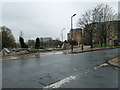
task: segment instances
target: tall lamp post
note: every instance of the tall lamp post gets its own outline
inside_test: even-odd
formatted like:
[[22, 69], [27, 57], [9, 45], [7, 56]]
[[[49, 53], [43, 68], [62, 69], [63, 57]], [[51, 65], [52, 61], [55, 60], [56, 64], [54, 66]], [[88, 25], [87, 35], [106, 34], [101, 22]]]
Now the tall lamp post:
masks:
[[77, 15], [75, 14], [74, 13], [71, 17], [71, 52], [73, 52], [73, 22], [72, 18]]

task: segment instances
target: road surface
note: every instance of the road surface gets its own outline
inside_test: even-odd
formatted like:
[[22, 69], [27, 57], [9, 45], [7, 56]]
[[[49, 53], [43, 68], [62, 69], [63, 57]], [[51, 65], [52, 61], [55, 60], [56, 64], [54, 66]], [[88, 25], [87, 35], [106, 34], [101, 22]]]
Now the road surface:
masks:
[[31, 58], [22, 59], [14, 60], [6, 60], [2, 61], [2, 87], [5, 88], [117, 88], [118, 86], [118, 68], [116, 67], [110, 66], [108, 65], [104, 67], [100, 66], [106, 62], [104, 61], [110, 57], [117, 56], [118, 54], [118, 49], [111, 49], [109, 50], [102, 50], [89, 52], [73, 54], [60, 54], [48, 56], [44, 56]]

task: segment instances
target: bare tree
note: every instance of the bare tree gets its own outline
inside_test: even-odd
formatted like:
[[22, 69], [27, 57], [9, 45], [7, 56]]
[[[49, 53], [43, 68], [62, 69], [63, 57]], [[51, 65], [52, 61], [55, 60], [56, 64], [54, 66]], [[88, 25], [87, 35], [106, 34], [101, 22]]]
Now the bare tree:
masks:
[[108, 33], [107, 33], [110, 29], [111, 24], [113, 27], [114, 23], [113, 23], [116, 19], [117, 21], [117, 13], [115, 13], [115, 11], [111, 8], [113, 7], [108, 6], [110, 5], [104, 4], [103, 3], [98, 5], [92, 10], [93, 14], [92, 17], [93, 15], [94, 22], [98, 23], [97, 24], [97, 28], [100, 30], [100, 34], [101, 46], [103, 45], [103, 42], [106, 47], [107, 34], [110, 34]]
[[[91, 48], [93, 48], [93, 42], [92, 44], [94, 30], [95, 24], [93, 17], [92, 11], [90, 11], [86, 12], [85, 14], [83, 14], [81, 18], [79, 18], [78, 22], [78, 26], [80, 26], [83, 30], [84, 28], [84, 31], [86, 34], [85, 38], [86, 36], [86, 38], [89, 37], [90, 41]], [[82, 43], [83, 43], [83, 42], [82, 41]]]

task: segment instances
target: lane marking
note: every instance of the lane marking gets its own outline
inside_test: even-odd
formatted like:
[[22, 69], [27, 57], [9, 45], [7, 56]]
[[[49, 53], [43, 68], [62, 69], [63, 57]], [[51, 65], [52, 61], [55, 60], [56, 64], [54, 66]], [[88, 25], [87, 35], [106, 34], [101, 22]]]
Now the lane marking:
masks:
[[[60, 86], [67, 82], [71, 82], [70, 81], [75, 79], [77, 77], [75, 76], [70, 76], [62, 80], [60, 80], [60, 81], [50, 85], [43, 87], [46, 88], [57, 88], [62, 87]], [[44, 89], [43, 88], [43, 90], [44, 90]]]
[[95, 70], [101, 67], [104, 67], [110, 65], [108, 63], [104, 63], [98, 66], [94, 67]]
[[[90, 72], [94, 72], [92, 70], [88, 70], [83, 73], [78, 74], [75, 76], [70, 76], [57, 82], [50, 85], [44, 87], [43, 90], [49, 89], [52, 88], [59, 88], [60, 87], [64, 84], [71, 81], [72, 80], [73, 80], [81, 76], [85, 75]], [[93, 70], [97, 70], [98, 68], [108, 66], [108, 65], [109, 64], [105, 63], [100, 65], [96, 67], [95, 66]]]

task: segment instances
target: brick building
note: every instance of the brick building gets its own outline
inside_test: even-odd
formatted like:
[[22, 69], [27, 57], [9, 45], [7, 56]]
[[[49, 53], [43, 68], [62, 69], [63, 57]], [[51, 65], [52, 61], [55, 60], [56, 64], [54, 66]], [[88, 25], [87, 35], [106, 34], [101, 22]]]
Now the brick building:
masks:
[[78, 45], [81, 43], [82, 37], [81, 39], [83, 32], [84, 31], [80, 28], [75, 28], [77, 29], [73, 29], [73, 32], [71, 29], [67, 36], [68, 41], [72, 39], [73, 40], [77, 41]]
[[[71, 37], [73, 41], [74, 40], [78, 42], [79, 45], [81, 42], [84, 42], [84, 44], [90, 44], [90, 36], [88, 32], [89, 31], [83, 30], [81, 28], [77, 28], [72, 30], [74, 31], [72, 33], [71, 29], [67, 36], [68, 37], [68, 41], [71, 40]], [[119, 25], [120, 21], [109, 21], [111, 22], [106, 22], [106, 24], [102, 23], [105, 25], [106, 25], [106, 41], [109, 45], [109, 41], [112, 40], [113, 41], [114, 40], [118, 40], [119, 35], [120, 33], [119, 34], [120, 30]], [[92, 39], [94, 44], [100, 44], [100, 38], [101, 34], [100, 30], [96, 28], [97, 29], [93, 30], [93, 35]], [[104, 44], [104, 41], [103, 42]]]

